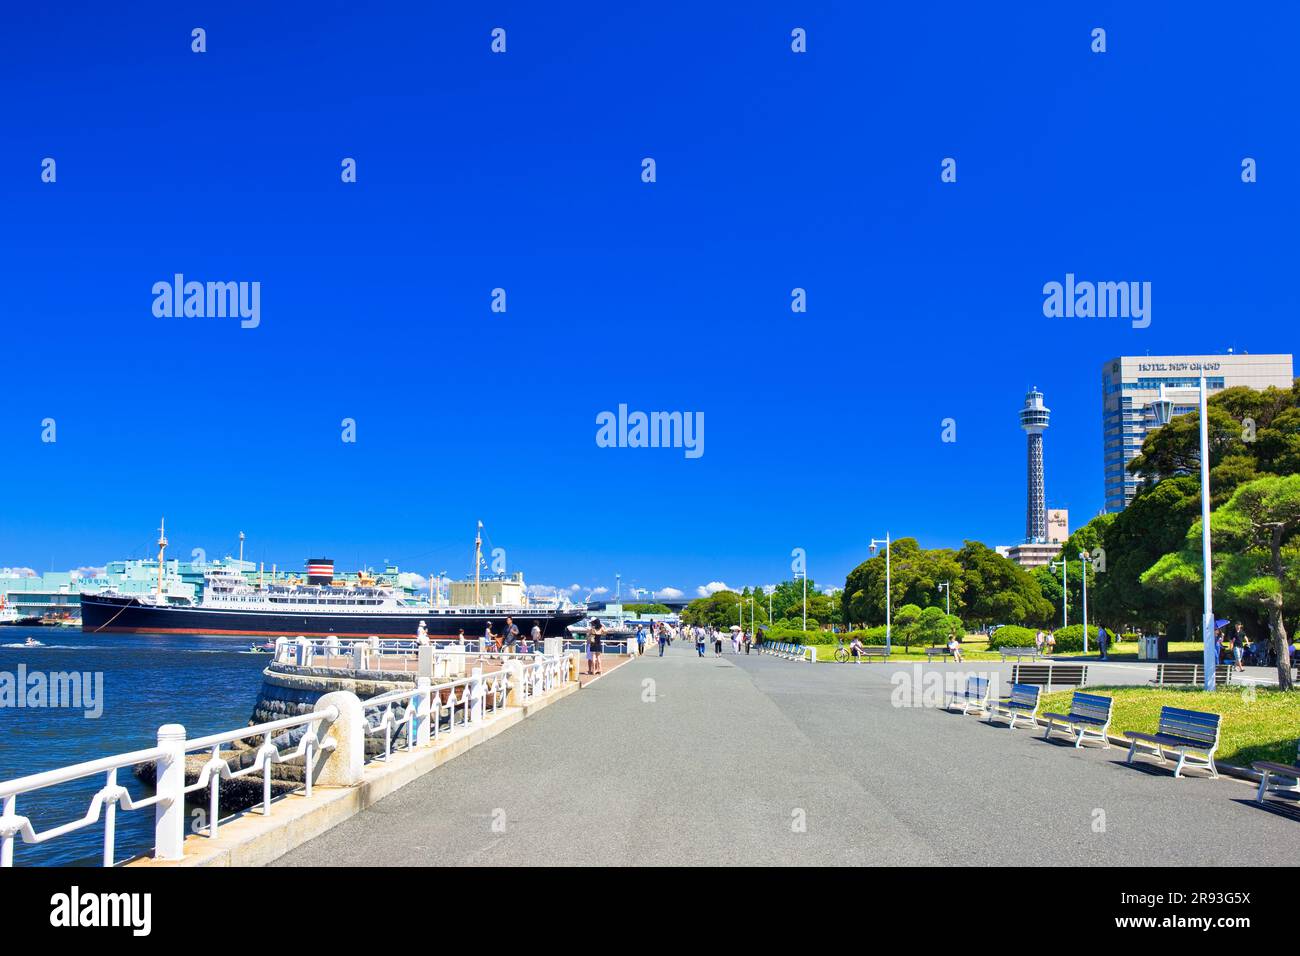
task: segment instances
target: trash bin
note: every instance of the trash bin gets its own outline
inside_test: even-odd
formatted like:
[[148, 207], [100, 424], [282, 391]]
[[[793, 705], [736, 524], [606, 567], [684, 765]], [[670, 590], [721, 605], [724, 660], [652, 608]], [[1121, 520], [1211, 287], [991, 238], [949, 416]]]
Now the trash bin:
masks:
[[1158, 660], [1159, 655], [1159, 640], [1157, 636], [1149, 635], [1141, 635], [1139, 639], [1138, 656], [1139, 660], [1148, 661]]

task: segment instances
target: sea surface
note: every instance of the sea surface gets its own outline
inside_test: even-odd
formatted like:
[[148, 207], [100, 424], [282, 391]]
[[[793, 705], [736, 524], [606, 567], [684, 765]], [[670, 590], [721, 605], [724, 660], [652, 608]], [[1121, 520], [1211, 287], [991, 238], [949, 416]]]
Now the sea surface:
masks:
[[[0, 688], [18, 678], [20, 665], [26, 665], [26, 673], [75, 672], [102, 676], [102, 699], [90, 710], [103, 710], [98, 716], [86, 716], [87, 707], [22, 707], [0, 704], [0, 781], [102, 757], [155, 746], [158, 726], [180, 722], [191, 738], [248, 725], [270, 655], [248, 653], [254, 639], [197, 635], [90, 635], [73, 628], [0, 626]], [[84, 817], [95, 793], [106, 784], [102, 774], [17, 797], [16, 813], [29, 818], [38, 833]], [[104, 814], [98, 821], [81, 830], [35, 845], [15, 840], [14, 865], [100, 865], [103, 850]], [[117, 812], [115, 862], [119, 863], [152, 848], [154, 808]], [[128, 769], [119, 770], [117, 782], [139, 799], [151, 793]], [[40, 648], [19, 647], [29, 636], [45, 644]]]

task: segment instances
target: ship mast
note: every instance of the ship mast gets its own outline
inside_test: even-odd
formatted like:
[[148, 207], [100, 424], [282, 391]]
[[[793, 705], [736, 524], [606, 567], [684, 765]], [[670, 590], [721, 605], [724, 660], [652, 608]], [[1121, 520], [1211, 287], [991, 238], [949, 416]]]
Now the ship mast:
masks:
[[244, 546], [245, 536], [244, 532], [240, 531], [239, 534], [240, 549], [239, 554], [239, 558], [241, 565], [241, 572], [242, 570], [242, 565], [244, 557]]
[[165, 536], [165, 517], [160, 519], [160, 524], [158, 544], [159, 549], [158, 556], [158, 581], [157, 594], [161, 600], [163, 593], [164, 553], [168, 542]]
[[476, 532], [475, 551], [475, 606], [481, 606], [480, 589], [481, 544], [481, 532], [483, 524], [480, 519]]

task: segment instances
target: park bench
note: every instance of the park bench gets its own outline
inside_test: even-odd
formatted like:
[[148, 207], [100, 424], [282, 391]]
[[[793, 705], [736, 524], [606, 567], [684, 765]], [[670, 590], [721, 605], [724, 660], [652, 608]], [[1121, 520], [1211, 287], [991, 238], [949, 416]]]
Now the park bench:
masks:
[[1029, 684], [1012, 684], [1010, 697], [992, 702], [988, 708], [988, 721], [991, 725], [995, 718], [1002, 717], [1009, 719], [1009, 729], [1014, 729], [1017, 720], [1026, 720], [1034, 725], [1041, 694], [1041, 686]]
[[1040, 715], [1048, 721], [1043, 739], [1048, 739], [1059, 721], [1075, 736], [1075, 748], [1080, 747], [1086, 736], [1092, 736], [1100, 740], [1106, 749], [1110, 746], [1107, 731], [1112, 716], [1113, 698], [1075, 690], [1067, 715], [1049, 712]]
[[[1296, 762], [1293, 766], [1266, 761], [1253, 762], [1251, 767], [1262, 775], [1257, 794], [1257, 802], [1263, 804], [1269, 792], [1284, 792], [1300, 796], [1300, 742], [1298, 741]], [[1280, 778], [1292, 780], [1292, 784], [1270, 783], [1270, 778]]]
[[[1157, 686], [1176, 685], [1201, 685], [1204, 681], [1204, 670], [1202, 664], [1180, 663], [1157, 663], [1155, 679], [1150, 682]], [[1232, 666], [1228, 664], [1220, 664], [1215, 667], [1215, 685], [1226, 684], [1231, 682]]]
[[1008, 658], [1029, 658], [1032, 660], [1036, 660], [1041, 656], [1041, 652], [1035, 647], [1003, 647], [998, 650], [1004, 663]]
[[890, 649], [884, 646], [870, 645], [862, 647], [858, 656], [862, 659], [878, 658], [884, 660], [888, 660], [890, 656]]
[[1192, 760], [1194, 766], [1202, 766], [1208, 769], [1213, 778], [1219, 776], [1212, 757], [1218, 745], [1222, 717], [1218, 714], [1188, 710], [1165, 706], [1161, 710], [1156, 734], [1149, 734], [1126, 730], [1125, 735], [1131, 742], [1127, 763], [1131, 764], [1139, 746], [1155, 754], [1162, 764], [1166, 761], [1165, 751], [1177, 751], [1179, 758], [1173, 775], [1177, 779], [1188, 760]]
[[1012, 666], [1011, 683], [1045, 685], [1050, 692], [1053, 685], [1060, 687], [1077, 687], [1085, 684], [1087, 677], [1087, 664], [1048, 662], [1026, 664], [1020, 662]]
[[973, 710], [982, 712], [987, 710], [990, 691], [990, 682], [988, 678], [971, 676], [967, 678], [964, 688], [961, 692], [954, 691], [951, 695], [945, 709], [951, 711], [956, 703], [960, 702], [962, 715], [967, 715]]
[[945, 644], [940, 646], [931, 646], [924, 649], [926, 656], [928, 662], [932, 662], [935, 657], [940, 657], [945, 661], [953, 655]]

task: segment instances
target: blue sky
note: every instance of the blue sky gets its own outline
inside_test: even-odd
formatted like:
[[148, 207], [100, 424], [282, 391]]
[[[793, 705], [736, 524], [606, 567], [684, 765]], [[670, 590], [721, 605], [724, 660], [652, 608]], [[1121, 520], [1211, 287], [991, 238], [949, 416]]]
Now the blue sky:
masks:
[[[1210, 4], [741, 4], [140, 4], [77, 11], [41, 4], [10, 12], [0, 43], [7, 76], [0, 168], [5, 400], [0, 426], [0, 565], [65, 568], [148, 554], [162, 513], [176, 554], [231, 551], [243, 529], [250, 557], [291, 567], [318, 553], [347, 567], [393, 560], [413, 570], [465, 572], [476, 519], [533, 583], [677, 588], [786, 579], [791, 548], [805, 547], [812, 577], [836, 585], [885, 530], [932, 546], [1019, 541], [1024, 529], [1024, 439], [1015, 417], [1028, 385], [1041, 386], [1054, 416], [1046, 441], [1048, 499], [1079, 523], [1101, 508], [1100, 367], [1115, 354], [1296, 350], [1296, 162], [1294, 8], [1230, 15]], [[1152, 282], [1152, 323], [1043, 317], [1041, 286], [1065, 277]], [[706, 452], [597, 448], [595, 415], [619, 407], [704, 413]], [[196, 280], [261, 282], [261, 323], [153, 316], [151, 287], [178, 272]], [[808, 53], [790, 52], [792, 28], [807, 29]], [[808, 313], [790, 312], [792, 288], [807, 289]], [[957, 159], [958, 182], [940, 183], [942, 158]], [[191, 28], [206, 28], [208, 52], [191, 53]], [[1245, 156], [1258, 160], [1259, 182], [1240, 182]], [[357, 159], [358, 182], [340, 182], [342, 158]], [[1090, 52], [1092, 28], [1107, 29], [1107, 53]], [[507, 53], [489, 51], [492, 28], [507, 30]], [[56, 158], [57, 183], [41, 183], [42, 158]], [[507, 313], [489, 311], [494, 287], [507, 290]], [[943, 418], [957, 419], [957, 442], [940, 442]], [[656, 159], [658, 182], [641, 182], [642, 158]], [[342, 419], [356, 420], [356, 443], [341, 442]], [[40, 441], [44, 418], [56, 420], [57, 442]]]

